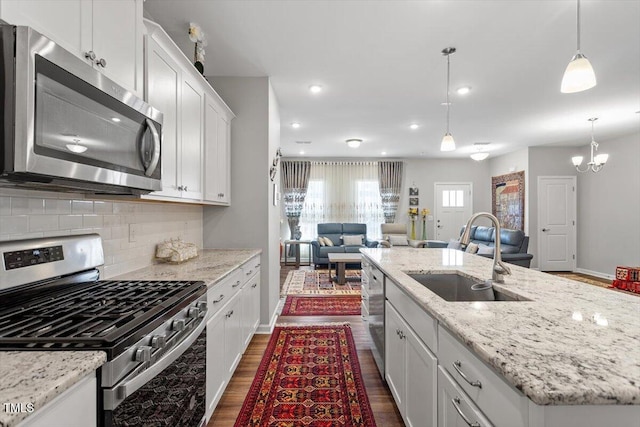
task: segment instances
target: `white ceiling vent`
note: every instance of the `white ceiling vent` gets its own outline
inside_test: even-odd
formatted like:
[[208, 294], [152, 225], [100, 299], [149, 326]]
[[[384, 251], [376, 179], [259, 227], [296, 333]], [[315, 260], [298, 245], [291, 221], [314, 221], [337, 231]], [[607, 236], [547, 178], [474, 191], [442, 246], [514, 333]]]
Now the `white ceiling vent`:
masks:
[[306, 141], [296, 140], [295, 143], [298, 144], [311, 144], [311, 141]]

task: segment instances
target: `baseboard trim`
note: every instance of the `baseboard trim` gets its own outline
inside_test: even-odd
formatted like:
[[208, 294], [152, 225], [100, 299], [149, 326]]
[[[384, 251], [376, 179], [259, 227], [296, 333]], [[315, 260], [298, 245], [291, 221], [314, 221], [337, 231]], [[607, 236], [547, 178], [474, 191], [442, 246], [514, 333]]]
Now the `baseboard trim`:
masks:
[[283, 302], [279, 302], [279, 303], [276, 307], [276, 308], [272, 314], [269, 324], [266, 325], [261, 323], [258, 327], [256, 331], [256, 334], [270, 334], [272, 333], [274, 328], [275, 328], [276, 321], [280, 312], [280, 306]]
[[615, 279], [615, 275], [607, 274], [599, 272], [581, 268], [576, 268], [575, 272], [578, 273], [589, 275], [604, 279], [611, 280]]

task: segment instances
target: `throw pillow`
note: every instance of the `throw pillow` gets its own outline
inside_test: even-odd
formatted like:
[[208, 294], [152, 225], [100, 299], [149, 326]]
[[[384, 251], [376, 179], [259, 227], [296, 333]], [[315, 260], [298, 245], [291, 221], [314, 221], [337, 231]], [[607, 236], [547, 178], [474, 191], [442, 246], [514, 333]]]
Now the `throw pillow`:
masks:
[[322, 237], [318, 237], [318, 239], [317, 239], [320, 246], [323, 247], [321, 246], [326, 246], [325, 241], [324, 243], [324, 238]]
[[468, 244], [465, 250], [465, 252], [473, 254], [477, 253], [479, 248], [478, 244], [472, 242]]
[[325, 241], [325, 246], [331, 247], [334, 246], [333, 242], [330, 238], [326, 237], [323, 237], [324, 243]]
[[494, 247], [492, 247], [480, 244], [477, 253], [479, 255], [493, 255], [494, 253]]
[[358, 246], [363, 244], [364, 235], [343, 235], [342, 238], [343, 238], [343, 242], [345, 246]]
[[450, 240], [447, 246], [448, 249], [452, 249], [461, 250], [461, 242], [455, 239], [450, 239]]
[[392, 247], [393, 246], [408, 246], [408, 240], [406, 236], [407, 235], [389, 235], [389, 241]]

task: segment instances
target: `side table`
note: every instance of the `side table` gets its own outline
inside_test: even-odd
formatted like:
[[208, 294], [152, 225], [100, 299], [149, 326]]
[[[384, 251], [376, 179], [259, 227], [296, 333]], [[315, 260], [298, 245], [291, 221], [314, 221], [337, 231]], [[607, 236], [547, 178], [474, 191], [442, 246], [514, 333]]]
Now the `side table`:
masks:
[[[284, 240], [284, 265], [289, 266], [294, 264], [298, 268], [301, 264], [301, 245], [308, 245], [308, 256], [307, 263], [301, 265], [311, 265], [312, 261], [312, 253], [311, 240]], [[295, 261], [293, 263], [289, 261], [289, 247], [293, 247], [294, 256]]]

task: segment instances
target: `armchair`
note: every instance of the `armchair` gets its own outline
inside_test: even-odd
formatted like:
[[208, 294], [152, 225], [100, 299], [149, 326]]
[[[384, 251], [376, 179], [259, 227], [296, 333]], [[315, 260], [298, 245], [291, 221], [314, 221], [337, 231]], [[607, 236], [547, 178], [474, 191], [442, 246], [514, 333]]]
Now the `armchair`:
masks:
[[407, 228], [406, 224], [396, 223], [387, 223], [381, 224], [382, 240], [379, 242], [378, 247], [387, 248], [394, 246], [400, 246], [423, 247], [426, 241], [422, 240], [411, 240], [407, 234]]

